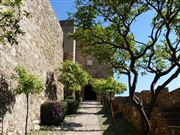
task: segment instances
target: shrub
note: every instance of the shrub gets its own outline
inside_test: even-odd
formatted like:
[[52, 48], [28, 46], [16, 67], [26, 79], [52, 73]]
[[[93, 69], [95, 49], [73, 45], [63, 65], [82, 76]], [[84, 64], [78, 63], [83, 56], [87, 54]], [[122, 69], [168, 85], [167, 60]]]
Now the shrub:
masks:
[[69, 96], [67, 96], [66, 99], [73, 99], [75, 98], [71, 95]]
[[68, 105], [66, 101], [60, 101], [61, 104], [63, 108], [65, 115], [67, 114], [68, 109]]
[[72, 99], [68, 99], [64, 100], [66, 101], [68, 105], [68, 109], [67, 114], [75, 114], [77, 112], [79, 105], [79, 101]]
[[42, 126], [43, 125], [58, 125], [64, 120], [65, 114], [65, 109], [64, 109], [66, 105], [65, 106], [65, 102], [51, 101], [47, 101], [41, 105], [40, 116]]

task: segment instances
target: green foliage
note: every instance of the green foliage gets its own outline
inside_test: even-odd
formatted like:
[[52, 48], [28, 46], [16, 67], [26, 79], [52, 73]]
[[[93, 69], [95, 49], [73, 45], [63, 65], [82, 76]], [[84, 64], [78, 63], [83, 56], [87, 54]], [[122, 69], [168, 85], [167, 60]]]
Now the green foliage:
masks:
[[112, 78], [108, 78], [105, 85], [105, 88], [107, 92], [111, 92], [114, 93], [119, 94], [123, 93], [126, 89], [126, 86], [122, 83], [120, 83]]
[[104, 86], [106, 84], [106, 80], [104, 79], [95, 79], [92, 81], [92, 85], [93, 91], [94, 91], [98, 94], [101, 94], [106, 93]]
[[67, 96], [66, 99], [73, 99], [75, 98], [71, 95], [69, 96]]
[[67, 114], [68, 110], [68, 105], [66, 101], [60, 101], [60, 103], [64, 111], [65, 115]]
[[28, 17], [29, 15], [29, 13], [21, 8], [23, 0], [2, 0], [4, 1], [0, 1], [0, 7], [1, 5], [0, 14], [0, 32], [1, 30], [0, 37], [0, 43], [6, 44], [8, 41], [11, 44], [18, 44], [17, 37], [20, 34], [24, 34], [23, 30], [20, 27], [20, 20], [22, 20], [24, 16]]
[[[157, 1], [155, 2], [151, 0], [149, 1], [126, 1], [112, 0], [114, 1], [106, 0], [107, 1], [101, 0], [89, 0], [85, 1], [81, 0], [76, 0], [76, 5], [77, 11], [75, 14], [71, 14], [78, 28], [75, 34], [70, 34], [73, 38], [77, 39], [86, 53], [95, 55], [99, 61], [106, 61], [110, 62], [113, 66], [115, 68], [122, 73], [129, 71], [133, 73], [132, 70], [136, 70], [142, 72], [142, 74], [146, 74], [147, 72], [156, 74], [158, 71], [158, 74], [167, 71], [175, 61], [176, 64], [180, 61], [179, 52], [179, 25], [178, 20], [180, 19], [179, 12], [179, 1]], [[151, 34], [149, 36], [147, 42], [138, 41], [136, 37], [132, 31], [132, 26], [135, 22], [137, 18], [147, 12], [155, 12], [153, 19], [151, 20], [152, 28], [149, 30]]]
[[28, 125], [28, 120], [29, 104], [29, 94], [39, 93], [44, 89], [43, 87], [43, 83], [42, 81], [38, 79], [38, 77], [32, 74], [28, 71], [27, 70], [26, 68], [19, 65], [15, 67], [15, 70], [16, 74], [13, 74], [12, 77], [14, 79], [18, 82], [18, 85], [16, 89], [15, 90], [17, 94], [21, 94], [23, 93], [26, 95], [27, 105], [26, 122], [25, 129], [25, 135], [27, 135]]
[[79, 101], [78, 101], [74, 99], [68, 99], [64, 100], [66, 101], [68, 105], [68, 109], [67, 114], [71, 115], [69, 114], [75, 114], [77, 111], [79, 107]]
[[[144, 130], [145, 134], [149, 134], [151, 127], [149, 119], [151, 119], [151, 114], [159, 93], [164, 88], [178, 76], [180, 72], [180, 37], [179, 30], [180, 22], [179, 24], [180, 16], [180, 1], [178, 0], [171, 1], [171, 0], [166, 1], [142, 0], [144, 1], [130, 0], [76, 0], [76, 4], [77, 12], [72, 16], [78, 29], [75, 33], [71, 35], [74, 39], [78, 40], [78, 42], [86, 52], [95, 55], [99, 61], [106, 61], [110, 63], [118, 73], [127, 75], [128, 79], [129, 93], [131, 98], [134, 102], [139, 111], [142, 116], [144, 123], [141, 123], [147, 127]], [[141, 99], [137, 98], [135, 92], [137, 88], [139, 73], [145, 74], [148, 73], [153, 74], [154, 76], [149, 87], [152, 93], [151, 104], [147, 109], [147, 111], [144, 110], [143, 104], [141, 104]], [[152, 13], [153, 16], [150, 22], [151, 24], [151, 28], [149, 28], [149, 34], [146, 41], [141, 41], [137, 38], [132, 28], [136, 21], [141, 16], [145, 13]], [[100, 89], [102, 86], [102, 81], [100, 84]], [[107, 89], [112, 87], [108, 85]], [[93, 13], [89, 12], [93, 10]]]
[[67, 108], [67, 103], [63, 102], [53, 101], [47, 101], [41, 105], [40, 116], [41, 120], [41, 124], [44, 125], [60, 125], [60, 123], [64, 120], [65, 116], [65, 112]]
[[59, 81], [63, 83], [65, 87], [66, 90], [76, 91], [81, 90], [81, 86], [83, 86], [87, 84], [88, 84], [89, 78], [90, 80], [90, 75], [82, 69], [82, 67], [77, 63], [75, 62], [74, 64], [72, 61], [66, 60], [68, 61], [63, 62], [63, 66], [58, 70], [62, 73], [61, 74], [59, 77]]
[[15, 68], [15, 72], [18, 74], [15, 74], [11, 77], [14, 79], [18, 82], [18, 85], [16, 89], [15, 90], [17, 94], [22, 94], [20, 93], [29, 94], [39, 93], [44, 89], [43, 85], [43, 82], [42, 81], [38, 79], [38, 77], [32, 74], [28, 71], [27, 70], [26, 68], [19, 65], [20, 66], [16, 66]]
[[99, 94], [103, 94], [104, 92], [104, 94], [112, 92], [111, 93], [119, 94], [123, 93], [126, 89], [126, 86], [124, 84], [120, 83], [119, 82], [115, 80], [111, 77], [112, 78], [105, 79], [107, 80], [103, 79], [94, 79], [92, 84], [93, 90]]

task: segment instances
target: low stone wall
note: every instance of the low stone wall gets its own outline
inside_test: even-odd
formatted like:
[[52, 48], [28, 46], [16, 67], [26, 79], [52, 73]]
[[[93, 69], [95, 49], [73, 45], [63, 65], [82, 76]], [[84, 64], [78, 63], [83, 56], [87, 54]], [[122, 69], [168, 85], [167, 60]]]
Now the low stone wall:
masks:
[[134, 105], [133, 104], [128, 97], [116, 97], [112, 102], [113, 110], [116, 111], [117, 114], [118, 112], [122, 114], [122, 118], [123, 117], [128, 121], [133, 124], [134, 127], [139, 131], [141, 130], [140, 121], [141, 123], [140, 119], [140, 115], [138, 111]]
[[[170, 92], [169, 93], [167, 88], [163, 90], [162, 90], [157, 100], [156, 106], [153, 111], [152, 113], [152, 117], [151, 121], [152, 125], [152, 131], [154, 135], [170, 135], [174, 133], [179, 133], [180, 129], [180, 115], [177, 114], [180, 114], [180, 88]], [[114, 110], [117, 112], [115, 113], [119, 112], [123, 114], [121, 115], [127, 120], [133, 124], [136, 129], [140, 131], [141, 129], [141, 124], [140, 115], [138, 111], [128, 98], [129, 97], [116, 97], [112, 102]], [[145, 105], [149, 103], [150, 99], [150, 92], [148, 91], [143, 91], [140, 93], [136, 93], [137, 96], [142, 100]]]
[[[180, 88], [178, 88], [170, 92], [169, 92], [168, 88], [163, 89], [161, 92], [160, 92], [158, 97], [157, 99], [156, 106], [167, 107], [174, 106], [178, 106], [180, 102], [180, 97], [179, 99], [180, 92]], [[151, 95], [150, 91], [146, 90], [143, 91], [139, 93], [136, 93], [136, 94], [142, 101], [144, 105], [149, 104], [151, 96]]]
[[57, 20], [49, 1], [43, 0], [24, 0], [24, 9], [29, 12], [30, 12], [31, 16], [30, 18], [24, 18], [21, 22], [21, 26], [26, 35], [18, 37], [19, 44], [11, 46], [11, 45], [0, 45], [0, 78], [4, 78], [0, 84], [3, 88], [0, 89], [0, 103], [1, 117], [3, 118], [4, 134], [13, 135], [19, 134], [22, 135], [24, 131], [25, 124], [26, 108], [26, 99], [24, 94], [16, 95], [13, 90], [17, 84], [12, 80], [11, 81], [11, 76], [14, 71], [14, 67], [19, 64], [27, 68], [31, 72], [39, 76], [39, 77], [44, 83], [47, 89], [39, 95], [30, 95], [30, 99], [29, 116], [28, 126], [29, 130], [33, 130], [38, 127], [34, 126], [39, 124], [40, 106], [47, 98], [51, 99], [52, 95], [56, 99], [63, 100], [63, 88], [62, 84], [58, 83], [54, 71], [60, 66], [63, 59], [63, 50], [62, 46], [63, 42], [63, 33], [58, 20]]
[[152, 134], [155, 135], [179, 135], [180, 133], [180, 107], [157, 107], [153, 110], [151, 122], [152, 126]]

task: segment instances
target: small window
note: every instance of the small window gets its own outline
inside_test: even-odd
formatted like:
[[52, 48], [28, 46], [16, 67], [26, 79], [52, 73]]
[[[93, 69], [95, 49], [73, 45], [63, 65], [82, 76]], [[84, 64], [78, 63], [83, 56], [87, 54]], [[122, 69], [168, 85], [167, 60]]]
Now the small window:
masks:
[[87, 65], [89, 66], [93, 65], [93, 64], [92, 60], [87, 60]]

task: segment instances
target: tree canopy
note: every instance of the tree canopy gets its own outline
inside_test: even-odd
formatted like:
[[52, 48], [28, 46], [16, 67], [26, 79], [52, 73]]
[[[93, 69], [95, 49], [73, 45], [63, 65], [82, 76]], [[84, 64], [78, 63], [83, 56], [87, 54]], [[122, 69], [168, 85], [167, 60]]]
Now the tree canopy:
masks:
[[[118, 73], [127, 75], [128, 79], [128, 88], [130, 97], [143, 117], [146, 124], [146, 128], [141, 128], [146, 130], [144, 134], [150, 131], [150, 125], [149, 120], [151, 117], [151, 113], [156, 101], [159, 92], [178, 76], [180, 72], [180, 35], [179, 31], [180, 25], [179, 21], [180, 19], [180, 1], [178, 0], [125, 0], [76, 0], [76, 4], [77, 12], [70, 15], [75, 21], [77, 28], [75, 33], [71, 35], [73, 38], [77, 39], [79, 43], [85, 50], [86, 53], [92, 53], [99, 61], [108, 61], [115, 69]], [[141, 100], [136, 96], [135, 91], [136, 91], [138, 78], [140, 73], [149, 73], [154, 75], [154, 76], [149, 87], [151, 92], [151, 101], [147, 113], [145, 113]], [[132, 26], [140, 16], [148, 12], [152, 12], [154, 16], [151, 20], [151, 28], [149, 29], [150, 33], [148, 36], [148, 42], [138, 40], [132, 30]], [[169, 75], [166, 80], [161, 82], [159, 86], [157, 85], [160, 79], [167, 75]]]
[[[180, 7], [178, 5], [180, 4], [178, 0], [172, 0], [153, 1], [149, 0], [137, 1], [121, 1], [117, 0], [113, 1], [109, 0], [99, 0], [101, 1], [93, 0], [89, 0], [85, 1], [81, 0], [76, 1], [77, 12], [71, 16], [75, 19], [75, 21], [77, 28], [76, 34], [72, 34], [72, 38], [73, 37], [78, 40], [81, 45], [84, 46], [86, 52], [94, 55], [101, 61], [107, 61], [112, 64], [115, 69], [121, 74], [124, 74], [128, 76], [129, 87], [130, 95], [133, 98], [136, 88], [139, 72], [147, 73], [151, 73], [155, 76], [150, 87], [152, 94], [155, 95], [162, 89], [166, 86], [175, 78], [176, 78], [180, 71], [180, 67], [179, 60], [180, 62], [179, 31], [179, 22], [178, 24]], [[154, 16], [151, 21], [151, 26], [150, 33], [148, 42], [137, 41], [135, 36], [131, 29], [132, 24], [136, 21], [137, 17], [145, 13], [146, 12], [155, 12]], [[176, 70], [171, 76], [158, 87], [156, 85], [159, 80], [173, 70]], [[173, 35], [173, 39], [170, 37]], [[103, 24], [106, 22], [106, 25]]]
[[81, 90], [81, 86], [83, 86], [87, 84], [88, 84], [90, 77], [90, 76], [87, 72], [82, 69], [81, 65], [76, 62], [75, 63], [71, 61], [67, 60], [63, 63], [63, 64], [62, 68], [59, 68], [60, 73], [61, 73], [59, 77], [59, 81], [62, 82], [65, 87], [65, 91], [66, 90], [76, 91]]
[[92, 84], [93, 89], [96, 93], [101, 94], [112, 93], [117, 94], [121, 94], [126, 90], [126, 86], [123, 84], [115, 80], [111, 77], [107, 79], [93, 79]]
[[29, 13], [26, 11], [22, 9], [22, 4], [23, 0], [0, 0], [0, 33], [0, 43], [2, 43], [4, 44], [8, 42], [11, 44], [18, 44], [17, 37], [20, 34], [24, 34], [24, 33], [20, 26], [20, 19], [21, 21], [24, 16], [29, 16]]
[[15, 70], [17, 74], [13, 74], [12, 78], [16, 80], [18, 83], [18, 85], [16, 89], [15, 90], [17, 94], [22, 94], [20, 93], [29, 94], [33, 94], [42, 92], [43, 88], [44, 88], [43, 86], [43, 82], [35, 75], [34, 75], [28, 71], [25, 67], [19, 65], [15, 67]]

